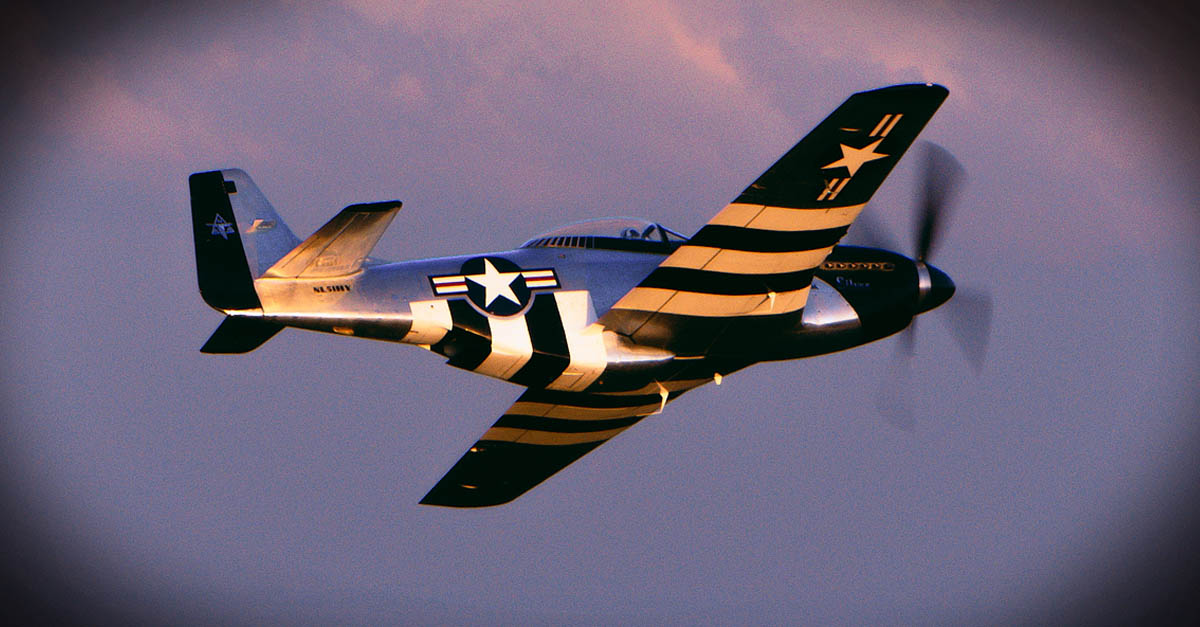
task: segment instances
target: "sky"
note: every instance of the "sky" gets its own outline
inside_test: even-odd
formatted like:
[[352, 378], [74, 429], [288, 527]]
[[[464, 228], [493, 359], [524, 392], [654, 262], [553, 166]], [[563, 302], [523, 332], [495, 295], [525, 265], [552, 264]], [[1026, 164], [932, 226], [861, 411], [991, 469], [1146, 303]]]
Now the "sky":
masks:
[[[1122, 10], [1092, 3], [799, 2], [729, 6], [717, 2], [384, 3], [350, 1], [322, 3], [118, 3], [81, 11], [16, 2], [4, 27], [0, 194], [7, 242], [0, 250], [3, 557], [8, 616], [124, 624], [132, 620], [181, 624], [664, 623], [989, 624], [1199, 618], [1200, 608], [1183, 597], [1200, 579], [1197, 398], [1197, 137], [1200, 126], [1192, 12], [1163, 3]], [[688, 394], [507, 506], [472, 511], [417, 506], [418, 500], [518, 395], [516, 386], [447, 367], [438, 356], [407, 346], [288, 330], [248, 355], [204, 355], [197, 351], [221, 319], [197, 294], [186, 176], [225, 166], [245, 169], [301, 238], [348, 204], [400, 198], [405, 206], [373, 254], [395, 260], [508, 249], [561, 224], [601, 216], [641, 216], [691, 234], [851, 93], [891, 84], [928, 81], [947, 85], [951, 95], [921, 136], [953, 152], [968, 174], [934, 261], [960, 285], [990, 293], [996, 306], [986, 363], [977, 375], [955, 345], [941, 311], [924, 316], [912, 359], [898, 358], [895, 338], [835, 355], [755, 366]], [[920, 160], [902, 160], [867, 208], [909, 254]], [[879, 410], [880, 394], [908, 399], [916, 419], [907, 425]]]

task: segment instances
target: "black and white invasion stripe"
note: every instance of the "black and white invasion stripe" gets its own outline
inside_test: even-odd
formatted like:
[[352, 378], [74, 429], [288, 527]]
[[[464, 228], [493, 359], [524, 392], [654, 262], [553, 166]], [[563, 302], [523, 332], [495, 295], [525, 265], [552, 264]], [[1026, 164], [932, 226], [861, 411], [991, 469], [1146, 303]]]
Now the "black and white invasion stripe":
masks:
[[509, 502], [540, 483], [566, 466], [646, 417], [657, 413], [671, 400], [686, 391], [711, 379], [678, 383], [671, 385], [655, 385], [657, 392], [614, 395], [535, 389], [527, 390], [466, 453], [420, 502], [426, 504], [459, 507], [481, 507]]
[[608, 361], [599, 328], [586, 332], [593, 315], [590, 299], [586, 291], [560, 291], [535, 295], [529, 308], [523, 315], [510, 317], [486, 316], [462, 299], [411, 302], [413, 325], [404, 341], [421, 345], [447, 357], [450, 365], [531, 387], [578, 391], [586, 388], [602, 373]]

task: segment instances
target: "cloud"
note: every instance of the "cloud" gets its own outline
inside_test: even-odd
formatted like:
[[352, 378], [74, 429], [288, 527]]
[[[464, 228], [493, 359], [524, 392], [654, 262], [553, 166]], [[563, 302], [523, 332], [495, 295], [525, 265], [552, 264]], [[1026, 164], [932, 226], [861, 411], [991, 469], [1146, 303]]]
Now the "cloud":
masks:
[[735, 85], [740, 82], [737, 71], [729, 62], [718, 40], [710, 35], [697, 33], [686, 26], [679, 18], [669, 3], [658, 4], [659, 11], [649, 17], [657, 21], [659, 26], [665, 30], [674, 52], [705, 75], [730, 85]]
[[553, 3], [439, 6], [435, 9], [428, 2], [384, 4], [355, 0], [345, 0], [344, 7], [376, 27], [394, 28], [409, 34], [420, 33], [454, 41], [460, 48], [488, 52], [477, 62], [502, 70], [512, 70], [533, 55], [552, 66], [568, 58], [615, 61], [630, 70], [621, 60], [675, 57], [699, 74], [726, 83], [735, 83], [738, 77], [711, 28], [702, 29], [684, 19], [679, 7], [669, 2], [647, 4], [628, 2], [588, 6], [564, 6]]
[[411, 74], [401, 73], [392, 79], [390, 89], [390, 93], [396, 98], [401, 101], [417, 104], [423, 104], [427, 99], [426, 89], [419, 78]]
[[792, 43], [797, 49], [816, 50], [822, 57], [857, 64], [864, 62], [877, 64], [894, 80], [920, 80], [944, 84], [953, 91], [960, 92], [971, 83], [963, 77], [956, 63], [970, 52], [970, 31], [962, 28], [956, 6], [937, 3], [898, 3], [858, 0], [843, 1], [822, 1], [807, 3], [804, 11], [779, 11], [763, 21], [771, 36]]
[[47, 123], [93, 151], [119, 159], [149, 154], [179, 158], [181, 147], [190, 131], [163, 108], [147, 98], [140, 98], [102, 64], [80, 62], [67, 67], [47, 85], [45, 90], [34, 96], [34, 101], [44, 113]]

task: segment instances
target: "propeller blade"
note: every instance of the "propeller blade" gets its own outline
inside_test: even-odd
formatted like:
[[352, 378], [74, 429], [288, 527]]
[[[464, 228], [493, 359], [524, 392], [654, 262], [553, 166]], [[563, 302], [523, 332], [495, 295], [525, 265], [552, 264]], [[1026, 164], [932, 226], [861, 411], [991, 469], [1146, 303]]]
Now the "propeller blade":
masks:
[[951, 331], [957, 343], [971, 364], [976, 374], [980, 374], [985, 360], [990, 333], [993, 310], [993, 301], [988, 293], [975, 289], [959, 289], [946, 307], [947, 317]]
[[913, 393], [911, 360], [904, 355], [902, 350], [897, 350], [893, 356], [887, 374], [881, 379], [876, 398], [876, 410], [894, 427], [911, 433], [915, 431], [915, 412], [913, 406]]
[[[916, 225], [914, 236], [915, 259], [920, 262], [928, 262], [949, 216], [951, 206], [964, 174], [963, 168], [950, 153], [936, 144], [922, 142], [924, 165], [920, 202], [915, 213]], [[882, 379], [876, 402], [879, 412], [893, 425], [906, 431], [915, 431], [915, 413], [913, 405], [912, 358], [915, 354], [917, 318], [914, 318], [906, 329], [902, 331], [887, 375]], [[992, 303], [990, 296], [977, 290], [960, 289], [954, 292], [946, 307], [953, 336], [977, 374], [982, 370], [991, 323]], [[869, 214], [862, 214], [856, 223], [855, 239], [873, 247], [896, 250], [886, 230]]]
[[847, 240], [855, 245], [892, 251], [898, 251], [900, 248], [894, 236], [879, 219], [878, 214], [867, 207], [855, 220], [847, 235]]
[[916, 214], [917, 222], [915, 249], [917, 261], [925, 261], [929, 259], [946, 220], [949, 206], [957, 192], [964, 170], [955, 158], [944, 148], [929, 142], [923, 142], [925, 166], [922, 184], [923, 192], [922, 202]]
[[902, 347], [905, 354], [910, 357], [915, 356], [916, 346], [916, 334], [917, 318], [914, 317], [907, 328], [901, 332]]

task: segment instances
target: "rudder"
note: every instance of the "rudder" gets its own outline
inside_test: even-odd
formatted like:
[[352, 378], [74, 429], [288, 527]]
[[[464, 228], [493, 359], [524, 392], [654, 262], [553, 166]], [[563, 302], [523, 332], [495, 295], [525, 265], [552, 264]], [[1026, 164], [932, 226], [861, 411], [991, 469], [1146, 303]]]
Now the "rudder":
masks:
[[260, 309], [261, 305], [253, 285], [253, 279], [241, 239], [237, 221], [229, 197], [229, 188], [220, 170], [193, 174], [189, 178], [199, 290], [206, 303], [221, 311]]
[[192, 174], [189, 178], [199, 289], [206, 303], [221, 311], [260, 309], [261, 305], [253, 285], [254, 280], [300, 243], [246, 173], [238, 169], [227, 169]]

